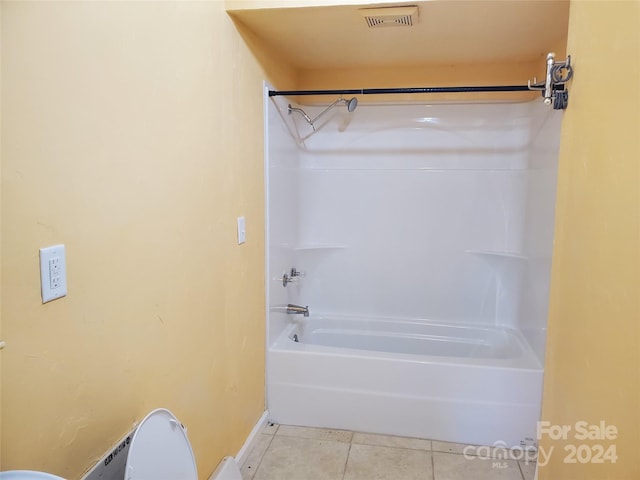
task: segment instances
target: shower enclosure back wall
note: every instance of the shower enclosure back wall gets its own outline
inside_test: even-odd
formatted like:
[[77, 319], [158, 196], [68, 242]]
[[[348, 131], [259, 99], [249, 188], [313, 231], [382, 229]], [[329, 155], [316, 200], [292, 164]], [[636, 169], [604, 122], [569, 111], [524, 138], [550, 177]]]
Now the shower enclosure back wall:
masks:
[[[271, 277], [277, 277], [293, 265], [307, 273], [290, 291], [289, 301], [311, 305], [311, 312], [424, 318], [450, 322], [496, 323], [521, 328], [519, 307], [526, 303], [528, 312], [535, 310], [538, 319], [527, 319], [527, 330], [544, 329], [551, 253], [556, 164], [553, 146], [557, 139], [559, 114], [535, 102], [524, 104], [412, 106], [361, 106], [353, 115], [338, 109], [328, 124], [308, 138], [298, 151], [273, 155], [273, 167], [278, 169], [272, 181], [279, 184], [270, 190], [271, 200], [281, 206], [269, 212], [278, 224], [286, 224], [287, 235], [276, 225], [270, 225], [275, 245], [289, 247], [289, 265], [279, 265]], [[303, 121], [291, 127], [305, 137], [311, 130]], [[275, 122], [300, 120], [280, 114]], [[523, 291], [521, 286], [526, 277], [530, 287]], [[544, 271], [533, 280], [529, 272]]]
[[[429, 320], [446, 325], [496, 325], [517, 331], [536, 352], [538, 369], [543, 363], [551, 247], [560, 113], [545, 108], [540, 102], [513, 104], [361, 106], [353, 113], [335, 108], [313, 132], [300, 115], [288, 116], [286, 99], [266, 99], [268, 118], [268, 157], [267, 161], [269, 245], [269, 345], [274, 346], [280, 334], [294, 321], [280, 310], [287, 302], [310, 306], [311, 315]], [[282, 275], [294, 266], [307, 275], [283, 288]], [[322, 107], [304, 107], [312, 118]]]

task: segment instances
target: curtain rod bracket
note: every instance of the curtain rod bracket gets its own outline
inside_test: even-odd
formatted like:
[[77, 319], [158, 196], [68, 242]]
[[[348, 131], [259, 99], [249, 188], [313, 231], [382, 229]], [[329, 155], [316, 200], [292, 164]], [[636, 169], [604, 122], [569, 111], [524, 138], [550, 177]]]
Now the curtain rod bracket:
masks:
[[573, 69], [571, 65], [571, 58], [569, 54], [564, 62], [555, 62], [555, 53], [551, 52], [547, 55], [546, 64], [545, 83], [538, 83], [535, 76], [533, 82], [528, 81], [528, 88], [531, 90], [537, 90], [541, 91], [544, 98], [544, 103], [549, 106], [553, 105], [553, 109], [566, 109], [568, 100], [568, 93], [564, 87], [564, 83], [568, 82], [573, 76]]

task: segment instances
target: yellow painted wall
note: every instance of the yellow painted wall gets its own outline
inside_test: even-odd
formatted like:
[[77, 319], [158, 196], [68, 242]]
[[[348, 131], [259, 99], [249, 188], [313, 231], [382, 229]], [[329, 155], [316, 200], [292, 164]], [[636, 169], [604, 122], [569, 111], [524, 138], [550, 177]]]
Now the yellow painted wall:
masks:
[[285, 62], [281, 61], [278, 55], [271, 50], [270, 46], [242, 23], [233, 12], [229, 12], [230, 15], [238, 32], [247, 46], [262, 68], [266, 76], [269, 80], [270, 85], [281, 90], [297, 89], [299, 72], [292, 66]]
[[[187, 425], [202, 479], [210, 474], [223, 455], [235, 454], [264, 409], [264, 249], [262, 72], [226, 14], [222, 2], [2, 2], [2, 337], [8, 344], [2, 352], [2, 469], [37, 469], [75, 480], [149, 410], [167, 406]], [[38, 248], [63, 242], [67, 247], [68, 297], [43, 305], [40, 298]], [[236, 216], [246, 216], [248, 242], [240, 247], [236, 243]]]
[[[571, 426], [566, 441], [552, 441], [548, 434], [542, 437], [541, 449], [555, 448], [548, 465], [540, 468], [540, 480], [635, 480], [640, 478], [640, 337], [640, 142], [640, 2], [635, 1], [591, 2], [575, 1], [571, 3], [568, 48], [575, 61], [575, 77], [570, 88], [570, 103], [563, 122], [558, 186], [556, 224], [542, 418], [552, 424]], [[618, 459], [616, 464], [567, 464], [566, 444], [616, 446]], [[586, 442], [575, 439], [575, 423], [581, 420], [594, 424], [603, 421], [618, 428], [617, 439]]]

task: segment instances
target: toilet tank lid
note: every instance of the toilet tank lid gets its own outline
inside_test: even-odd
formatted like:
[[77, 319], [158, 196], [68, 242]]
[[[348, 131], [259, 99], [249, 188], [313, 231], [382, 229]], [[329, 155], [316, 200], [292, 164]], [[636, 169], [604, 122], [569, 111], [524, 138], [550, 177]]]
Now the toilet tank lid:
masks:
[[136, 430], [132, 438], [128, 453], [125, 471], [125, 480], [146, 480], [150, 479], [165, 480], [198, 480], [197, 469], [193, 452], [186, 433], [186, 429], [169, 410], [160, 408], [153, 411], [144, 418]]

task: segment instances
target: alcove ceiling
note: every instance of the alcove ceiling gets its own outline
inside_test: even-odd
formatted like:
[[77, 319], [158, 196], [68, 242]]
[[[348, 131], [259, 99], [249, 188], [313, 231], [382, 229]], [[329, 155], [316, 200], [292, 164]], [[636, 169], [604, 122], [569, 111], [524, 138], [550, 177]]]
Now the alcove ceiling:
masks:
[[[255, 35], [269, 52], [296, 69], [345, 69], [375, 67], [414, 67], [428, 65], [447, 65], [544, 61], [546, 54], [558, 46], [566, 37], [568, 25], [569, 2], [565, 0], [433, 0], [403, 3], [286, 8], [261, 8], [229, 9], [229, 14]], [[415, 5], [419, 8], [417, 20], [413, 26], [395, 26], [369, 27], [359, 9], [399, 5]]]

